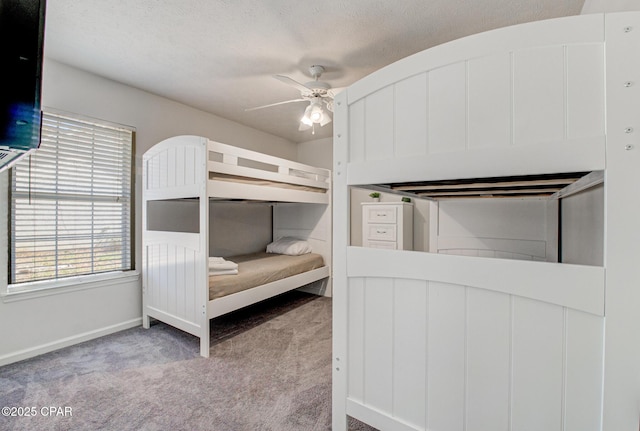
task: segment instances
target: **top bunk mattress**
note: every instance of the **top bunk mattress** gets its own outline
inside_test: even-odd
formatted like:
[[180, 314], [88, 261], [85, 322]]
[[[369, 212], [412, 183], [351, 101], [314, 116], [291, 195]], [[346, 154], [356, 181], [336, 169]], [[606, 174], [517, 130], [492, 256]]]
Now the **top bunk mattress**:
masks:
[[209, 299], [212, 300], [265, 284], [309, 271], [325, 266], [322, 256], [314, 253], [293, 256], [261, 252], [251, 254], [228, 257], [224, 259], [238, 263], [238, 275], [215, 275], [209, 276]]
[[245, 177], [236, 175], [223, 174], [215, 172], [211, 172], [209, 176], [209, 180], [214, 180], [221, 181], [259, 186], [276, 187], [285, 189], [319, 193], [326, 193], [327, 189], [283, 182], [269, 180], [265, 179]]

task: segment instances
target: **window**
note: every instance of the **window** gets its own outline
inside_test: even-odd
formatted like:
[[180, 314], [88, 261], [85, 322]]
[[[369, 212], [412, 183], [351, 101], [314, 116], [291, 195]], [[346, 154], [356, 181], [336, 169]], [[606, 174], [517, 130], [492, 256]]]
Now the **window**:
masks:
[[62, 115], [43, 113], [41, 143], [37, 151], [14, 166], [11, 175], [10, 250], [10, 284], [15, 284], [132, 269], [132, 174], [133, 130], [121, 126], [107, 125], [102, 122], [81, 120]]

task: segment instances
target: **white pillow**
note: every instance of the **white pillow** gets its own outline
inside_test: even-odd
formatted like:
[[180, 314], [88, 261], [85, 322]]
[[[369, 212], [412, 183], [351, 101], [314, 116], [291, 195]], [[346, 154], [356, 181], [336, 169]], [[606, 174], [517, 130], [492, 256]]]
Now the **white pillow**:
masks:
[[266, 253], [272, 253], [290, 255], [300, 255], [313, 252], [312, 251], [311, 247], [307, 241], [292, 237], [282, 237], [267, 245]]

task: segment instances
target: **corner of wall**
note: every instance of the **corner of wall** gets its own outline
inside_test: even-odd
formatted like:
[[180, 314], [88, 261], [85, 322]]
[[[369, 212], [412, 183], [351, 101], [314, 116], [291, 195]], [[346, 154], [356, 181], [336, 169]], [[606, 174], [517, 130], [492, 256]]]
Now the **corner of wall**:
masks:
[[581, 13], [583, 15], [588, 14], [612, 12], [637, 11], [640, 11], [640, 4], [635, 0], [585, 0]]
[[323, 138], [323, 139], [301, 142], [297, 144], [297, 161], [303, 163], [331, 170], [333, 162], [333, 138]]

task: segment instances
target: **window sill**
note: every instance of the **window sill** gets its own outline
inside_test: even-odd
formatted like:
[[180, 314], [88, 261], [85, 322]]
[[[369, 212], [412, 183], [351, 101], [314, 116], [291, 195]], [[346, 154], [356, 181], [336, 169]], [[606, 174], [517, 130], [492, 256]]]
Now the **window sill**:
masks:
[[28, 283], [17, 285], [9, 285], [6, 292], [0, 294], [3, 303], [7, 303], [38, 298], [53, 295], [69, 293], [88, 289], [99, 288], [117, 284], [136, 282], [140, 281], [140, 274], [136, 271], [120, 272], [72, 277], [65, 279]]

